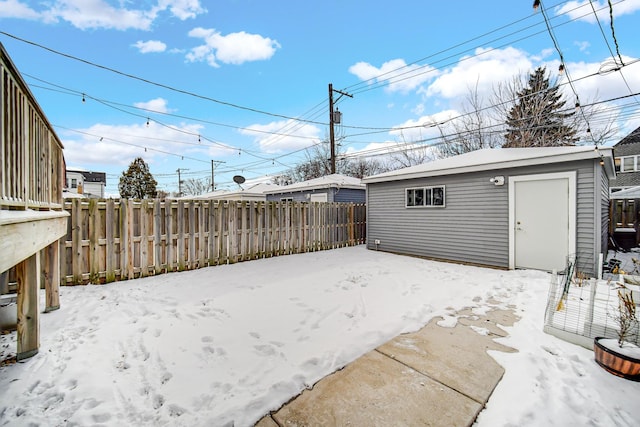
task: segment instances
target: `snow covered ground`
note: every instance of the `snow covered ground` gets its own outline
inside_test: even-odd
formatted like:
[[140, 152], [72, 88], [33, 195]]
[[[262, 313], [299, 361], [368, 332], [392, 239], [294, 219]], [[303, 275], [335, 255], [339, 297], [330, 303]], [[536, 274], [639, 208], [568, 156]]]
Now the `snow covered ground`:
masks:
[[[61, 289], [61, 309], [41, 316], [41, 352], [29, 360], [0, 368], [0, 425], [24, 426], [93, 425], [249, 426], [308, 386], [398, 334], [419, 329], [434, 316], [446, 316], [450, 325], [453, 312], [466, 306], [482, 310], [489, 298], [514, 305], [521, 320], [508, 329], [509, 337], [498, 341], [520, 350], [516, 353], [491, 352], [507, 371], [476, 424], [480, 427], [557, 425], [640, 426], [640, 384], [609, 375], [593, 361], [593, 351], [566, 343], [542, 332], [550, 275], [534, 271], [503, 271], [436, 262], [367, 250], [361, 246], [328, 251], [260, 260], [98, 286], [65, 287]], [[5, 356], [15, 345], [15, 334], [0, 336], [0, 348]]]

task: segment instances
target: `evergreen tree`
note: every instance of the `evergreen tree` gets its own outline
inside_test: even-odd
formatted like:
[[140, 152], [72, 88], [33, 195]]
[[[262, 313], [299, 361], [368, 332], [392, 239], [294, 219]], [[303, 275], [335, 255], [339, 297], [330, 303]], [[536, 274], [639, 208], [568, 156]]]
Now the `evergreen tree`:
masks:
[[505, 135], [506, 142], [502, 147], [534, 147], [575, 145], [577, 129], [570, 121], [575, 112], [562, 112], [566, 103], [556, 84], [551, 84], [545, 67], [538, 67], [529, 77], [528, 86], [516, 92], [518, 99], [508, 113], [506, 121], [507, 131]]
[[118, 185], [120, 196], [123, 198], [131, 198], [135, 199], [152, 198], [156, 197], [157, 193], [157, 182], [153, 177], [149, 170], [148, 166], [142, 158], [136, 158], [129, 166], [128, 170], [123, 172]]

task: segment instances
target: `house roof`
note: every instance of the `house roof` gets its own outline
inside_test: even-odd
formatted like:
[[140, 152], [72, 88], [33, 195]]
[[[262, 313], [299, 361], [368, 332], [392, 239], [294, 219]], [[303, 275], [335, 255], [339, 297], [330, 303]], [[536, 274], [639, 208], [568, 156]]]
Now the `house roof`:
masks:
[[69, 173], [74, 173], [81, 174], [86, 182], [102, 183], [106, 183], [106, 172], [95, 172], [87, 171], [72, 169], [67, 169], [66, 172]]
[[564, 147], [507, 148], [483, 149], [435, 161], [372, 176], [362, 179], [365, 184], [380, 182], [456, 174], [481, 171], [496, 170], [517, 167], [590, 159], [603, 159], [605, 170], [610, 178], [615, 176], [612, 147], [582, 146], [568, 146]]
[[233, 191], [229, 190], [220, 190], [203, 194], [196, 196], [185, 196], [181, 199], [230, 199], [248, 197], [264, 196], [266, 191], [280, 186], [273, 183], [258, 183], [253, 185]]
[[611, 194], [610, 199], [640, 199], [640, 186], [636, 186], [636, 187], [629, 188], [624, 190], [618, 191]]
[[622, 145], [637, 143], [640, 143], [640, 127], [638, 127], [628, 135], [616, 144], [615, 145], [616, 148], [618, 148]]
[[328, 188], [345, 188], [365, 190], [366, 188], [361, 179], [339, 174], [333, 174], [292, 184], [264, 192], [267, 194], [276, 194], [297, 192]]
[[622, 157], [627, 156], [636, 155], [640, 154], [640, 126], [632, 132], [631, 133], [614, 145], [614, 153], [615, 157]]

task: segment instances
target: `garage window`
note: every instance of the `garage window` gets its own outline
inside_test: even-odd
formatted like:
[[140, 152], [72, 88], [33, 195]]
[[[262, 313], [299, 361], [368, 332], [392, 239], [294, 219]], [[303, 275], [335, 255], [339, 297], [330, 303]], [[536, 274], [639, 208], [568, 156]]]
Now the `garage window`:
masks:
[[406, 189], [406, 207], [445, 207], [445, 186], [429, 186], [431, 187], [410, 188]]

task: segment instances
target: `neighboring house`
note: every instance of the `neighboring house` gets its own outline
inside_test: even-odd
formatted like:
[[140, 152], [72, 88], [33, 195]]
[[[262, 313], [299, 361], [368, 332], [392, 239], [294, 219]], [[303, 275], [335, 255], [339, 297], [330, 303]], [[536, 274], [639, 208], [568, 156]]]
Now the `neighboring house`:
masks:
[[567, 257], [577, 257], [576, 269], [593, 277], [599, 272], [599, 254], [607, 252], [608, 234], [608, 182], [615, 174], [612, 147], [577, 146], [564, 147], [485, 149], [412, 167], [364, 178], [367, 188], [367, 248], [451, 261], [510, 269], [527, 268], [551, 271], [565, 269]]
[[271, 190], [265, 192], [268, 201], [287, 201], [310, 202], [338, 202], [365, 203], [366, 199], [366, 188], [361, 179], [338, 174], [332, 174], [325, 176], [284, 186]]
[[614, 150], [616, 173], [616, 177], [610, 180], [611, 207], [610, 212], [610, 233], [614, 238], [614, 243], [625, 249], [637, 246], [640, 241], [639, 215], [640, 207], [640, 126], [613, 146]]
[[195, 196], [184, 196], [179, 199], [199, 200], [203, 199], [214, 200], [236, 200], [259, 201], [266, 201], [265, 191], [271, 190], [280, 186], [276, 184], [270, 183], [260, 183], [252, 185], [234, 191], [230, 190], [220, 190]]
[[615, 178], [610, 181], [610, 191], [613, 193], [617, 191], [623, 190], [637, 186], [640, 186], [640, 127], [639, 127], [614, 145], [615, 164], [617, 173]]
[[106, 183], [106, 174], [103, 172], [91, 172], [67, 169], [66, 174], [66, 182], [67, 186], [66, 191], [70, 193], [82, 194], [86, 197], [97, 198], [104, 198]]

